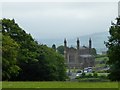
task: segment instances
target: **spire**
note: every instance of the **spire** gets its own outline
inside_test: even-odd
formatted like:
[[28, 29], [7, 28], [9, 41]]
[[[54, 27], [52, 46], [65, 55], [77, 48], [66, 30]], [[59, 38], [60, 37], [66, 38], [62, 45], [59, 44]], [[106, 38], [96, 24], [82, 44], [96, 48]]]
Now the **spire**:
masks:
[[67, 58], [67, 42], [65, 37], [64, 42], [64, 54], [65, 62], [66, 64], [68, 59]]
[[77, 38], [77, 49], [79, 50], [80, 45], [79, 38]]
[[67, 42], [65, 37], [64, 42], [64, 47], [67, 47]]
[[66, 38], [64, 39], [64, 43], [67, 43]]
[[89, 48], [92, 48], [92, 41], [90, 37], [89, 40]]

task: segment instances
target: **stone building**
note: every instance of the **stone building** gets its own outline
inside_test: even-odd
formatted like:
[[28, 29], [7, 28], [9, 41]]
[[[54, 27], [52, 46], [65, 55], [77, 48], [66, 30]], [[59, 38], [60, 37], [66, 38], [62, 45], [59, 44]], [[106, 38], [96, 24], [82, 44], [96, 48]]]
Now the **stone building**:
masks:
[[70, 68], [82, 68], [89, 67], [93, 67], [95, 63], [95, 58], [93, 54], [92, 53], [93, 48], [92, 47], [92, 42], [90, 38], [89, 40], [89, 47], [83, 46], [84, 47], [80, 47], [80, 42], [78, 38], [77, 41], [77, 48], [72, 47], [68, 47], [67, 44], [66, 38], [64, 41], [64, 52], [65, 62], [69, 69]]

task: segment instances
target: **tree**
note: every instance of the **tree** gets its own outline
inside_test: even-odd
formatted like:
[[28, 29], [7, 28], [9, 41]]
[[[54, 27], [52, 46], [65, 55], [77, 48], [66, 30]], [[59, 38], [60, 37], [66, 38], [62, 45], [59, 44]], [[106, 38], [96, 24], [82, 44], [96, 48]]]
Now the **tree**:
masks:
[[64, 46], [62, 45], [60, 46], [58, 46], [57, 49], [58, 53], [62, 54], [63, 56], [64, 54]]
[[19, 45], [12, 39], [8, 36], [4, 36], [3, 34], [2, 38], [3, 42], [2, 40], [2, 79], [5, 80], [9, 80], [13, 78], [14, 76], [14, 78], [17, 77], [17, 76], [19, 73], [20, 68], [19, 67], [17, 64], [17, 60], [16, 59], [18, 52], [17, 50], [19, 49]]
[[97, 55], [96, 49], [94, 47], [91, 51], [91, 54], [95, 56]]
[[[19, 46], [18, 50], [16, 47], [16, 46], [12, 49], [14, 50], [6, 51], [5, 55], [4, 53], [4, 58], [7, 52], [8, 53], [10, 52], [9, 57], [12, 57], [12, 53], [10, 51], [13, 51], [13, 53], [16, 53], [17, 50], [17, 53], [14, 58], [17, 64], [20, 68], [21, 69], [17, 75], [16, 77], [10, 79], [9, 77], [8, 80], [12, 80], [27, 81], [51, 81], [56, 80], [58, 81], [65, 80], [66, 76], [65, 69], [64, 58], [60, 55], [53, 49], [48, 47], [45, 45], [39, 44], [33, 39], [31, 35], [26, 33], [23, 29], [21, 29], [17, 23], [16, 24], [14, 18], [13, 20], [7, 19], [3, 19], [2, 22], [2, 33], [4, 36], [8, 36], [10, 38], [14, 41], [14, 44], [9, 45], [12, 47], [15, 44]], [[14, 60], [6, 58], [6, 59], [2, 60], [6, 62], [8, 59], [10, 62], [14, 61]], [[7, 69], [4, 69], [3, 72], [8, 72]], [[7, 63], [4, 63], [4, 65], [9, 67]], [[6, 41], [10, 41], [7, 37]], [[5, 43], [5, 40], [3, 40], [3, 43]], [[9, 50], [9, 47], [5, 48]], [[7, 76], [4, 77], [6, 78]], [[5, 80], [7, 79], [3, 79]], [[4, 51], [4, 48], [3, 49]]]
[[52, 47], [56, 52], [56, 45], [54, 44], [53, 43]]
[[110, 73], [108, 77], [111, 79], [109, 80], [116, 81], [120, 81], [120, 17], [119, 17], [115, 19], [118, 21], [117, 22], [111, 25], [110, 29], [109, 30], [110, 36], [108, 42], [107, 41], [106, 45], [108, 49], [108, 55], [109, 59], [108, 63], [110, 66]]

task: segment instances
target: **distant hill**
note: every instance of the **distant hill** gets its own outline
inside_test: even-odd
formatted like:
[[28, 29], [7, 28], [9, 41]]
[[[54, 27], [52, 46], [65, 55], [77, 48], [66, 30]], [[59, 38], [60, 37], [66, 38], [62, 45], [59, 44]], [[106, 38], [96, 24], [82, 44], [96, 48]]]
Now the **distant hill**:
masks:
[[[92, 47], [95, 48], [96, 48], [97, 52], [97, 53], [101, 53], [102, 51], [106, 51], [107, 49], [104, 43], [104, 41], [107, 41], [108, 39], [109, 33], [107, 32], [99, 32], [101, 33], [96, 33], [83, 36], [79, 36], [80, 41], [80, 45], [83, 46], [83, 45], [88, 46], [88, 42], [90, 37], [92, 40]], [[64, 37], [61, 39], [43, 39], [45, 40], [41, 39], [37, 39], [38, 42], [44, 44], [48, 45], [50, 47], [54, 44], [58, 45], [56, 46], [63, 45]], [[68, 39], [67, 38], [68, 44], [68, 46], [76, 47], [76, 39], [78, 38], [74, 37], [76, 38]]]
[[101, 33], [96, 33], [84, 36], [81, 36], [80, 38], [82, 46], [83, 45], [88, 45], [88, 41], [90, 37], [92, 40], [92, 47], [96, 48], [97, 52], [97, 53], [101, 53], [102, 51], [106, 51], [107, 49], [104, 43], [105, 42], [109, 41], [108, 40], [109, 33], [107, 32], [99, 32]]

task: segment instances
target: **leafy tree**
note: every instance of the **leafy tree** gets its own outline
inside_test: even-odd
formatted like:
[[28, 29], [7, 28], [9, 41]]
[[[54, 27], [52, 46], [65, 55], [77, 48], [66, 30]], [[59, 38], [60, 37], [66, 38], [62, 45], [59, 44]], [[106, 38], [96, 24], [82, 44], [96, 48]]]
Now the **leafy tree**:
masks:
[[97, 54], [96, 49], [94, 47], [91, 51], [91, 54], [96, 56]]
[[107, 41], [106, 45], [108, 49], [108, 55], [109, 59], [108, 63], [110, 66], [110, 71], [109, 78], [113, 81], [120, 81], [120, 17], [118, 17], [117, 19], [116, 17], [117, 23], [112, 23], [112, 26], [111, 26], [109, 31], [110, 35], [108, 42]]
[[[7, 78], [10, 80], [34, 81], [42, 81], [65, 80], [66, 77], [65, 70], [64, 58], [60, 55], [53, 49], [48, 47], [45, 45], [40, 45], [33, 39], [31, 35], [26, 33], [25, 31], [20, 28], [18, 24], [16, 24], [14, 18], [13, 20], [7, 19], [3, 19], [2, 22], [2, 33], [4, 36], [8, 36], [15, 41], [15, 43], [19, 45], [19, 49], [15, 49], [13, 50], [17, 50], [17, 54], [15, 58], [13, 59], [17, 60], [17, 64], [20, 68], [19, 75], [18, 73], [17, 77], [11, 79]], [[2, 71], [9, 72], [6, 69]], [[7, 63], [4, 64], [7, 66]], [[6, 59], [3, 61], [7, 61]], [[7, 53], [9, 52], [7, 51], [6, 51]], [[5, 53], [4, 55], [6, 55]], [[11, 54], [10, 55], [11, 57]]]
[[12, 39], [8, 36], [4, 36], [3, 34], [2, 39], [3, 40], [2, 47], [2, 72], [3, 70], [2, 75], [2, 79], [5, 80], [9, 80], [14, 77], [15, 77], [19, 74], [19, 70], [20, 70], [19, 66], [17, 66], [17, 60], [16, 59], [18, 51], [17, 50], [19, 49], [19, 45]]
[[56, 52], [56, 45], [54, 44], [53, 43], [52, 47]]
[[3, 19], [2, 22], [2, 32], [4, 35], [8, 35], [9, 36], [15, 41], [17, 42], [15, 43], [18, 43], [20, 47], [19, 46], [18, 53], [18, 54], [16, 58], [19, 66], [21, 69], [21, 71], [19, 77], [22, 73], [22, 77], [24, 78], [22, 78], [18, 77], [18, 80], [26, 80], [24, 79], [25, 77], [27, 81], [28, 79], [29, 80], [26, 75], [28, 72], [25, 72], [25, 67], [26, 69], [29, 65], [30, 67], [31, 62], [35, 60], [36, 56], [36, 52], [35, 52], [37, 48], [37, 42], [35, 41], [34, 40], [31, 35], [26, 33], [25, 31], [20, 28], [18, 24], [16, 24], [14, 18], [13, 20], [7, 19]]
[[65, 67], [66, 69], [64, 62], [64, 58], [52, 49], [47, 47], [48, 46], [42, 45], [41, 45], [38, 50], [39, 54], [38, 58], [37, 58], [39, 63], [43, 65], [42, 68], [39, 64], [39, 68], [41, 68], [42, 72], [40, 73], [44, 73], [44, 76], [41, 76], [43, 74], [40, 74], [40, 77], [42, 80], [50, 80], [48, 81], [55, 80], [59, 81], [63, 80], [61, 81], [65, 80], [66, 76], [65, 69], [66, 71]]
[[62, 45], [57, 47], [57, 51], [61, 54], [64, 55], [64, 46]]

